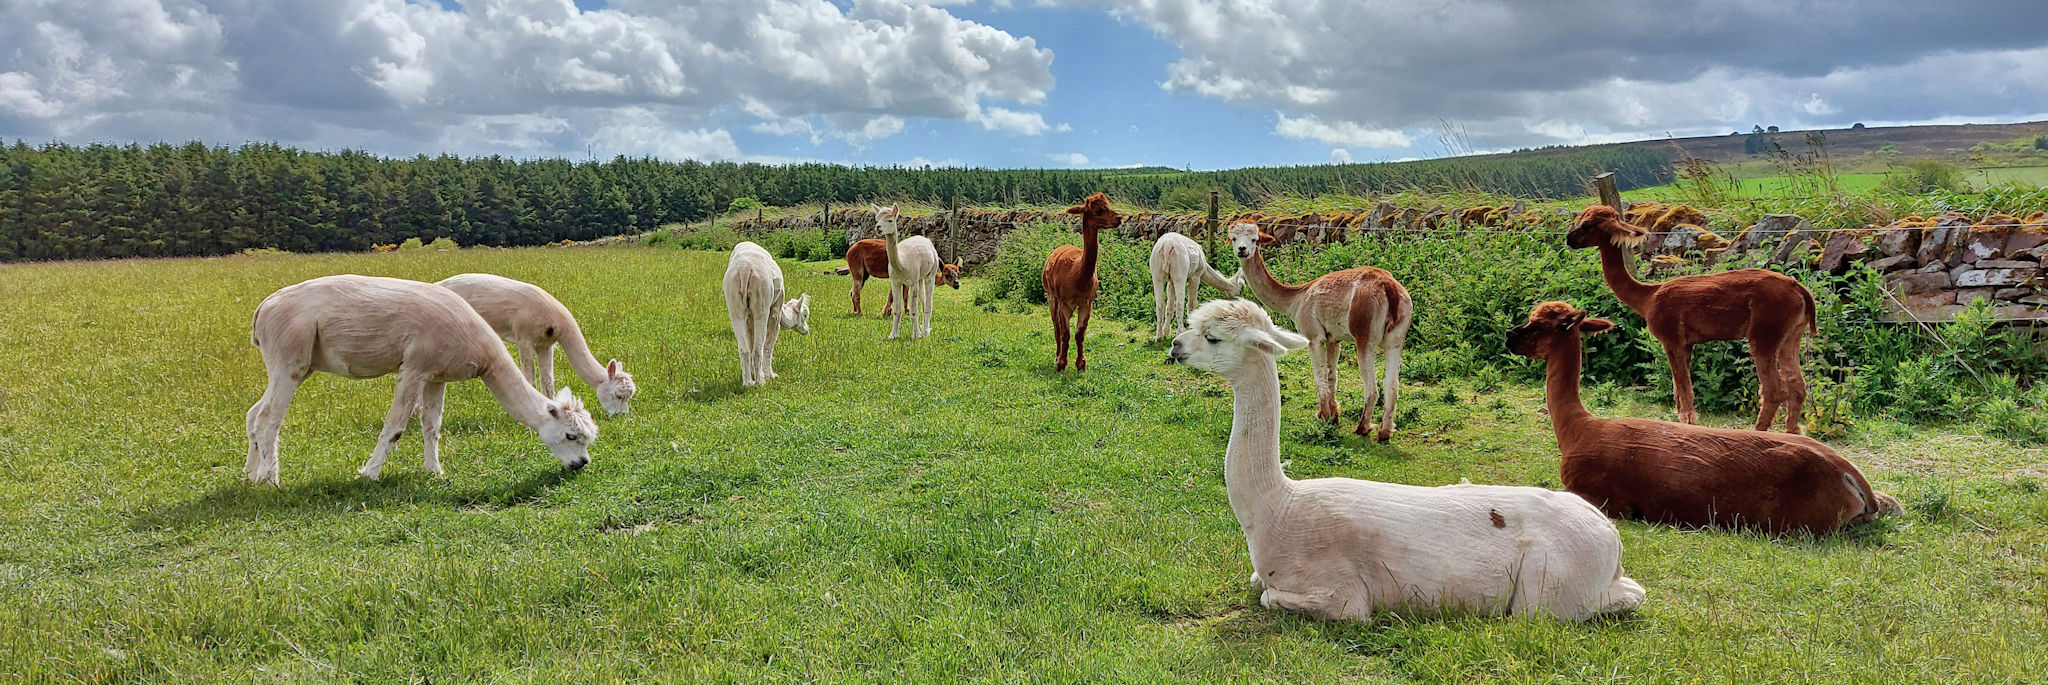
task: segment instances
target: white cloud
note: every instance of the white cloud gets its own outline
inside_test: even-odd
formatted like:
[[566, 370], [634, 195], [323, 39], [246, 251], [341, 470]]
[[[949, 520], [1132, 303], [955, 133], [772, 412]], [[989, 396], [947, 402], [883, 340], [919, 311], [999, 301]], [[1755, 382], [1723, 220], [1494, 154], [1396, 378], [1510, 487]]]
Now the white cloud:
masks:
[[1346, 148], [1333, 148], [1330, 152], [1330, 161], [1334, 164], [1351, 164], [1354, 160], [1352, 155]]
[[1292, 139], [1309, 139], [1327, 143], [1370, 148], [1398, 148], [1407, 147], [1415, 143], [1411, 137], [1399, 130], [1370, 128], [1350, 121], [1323, 122], [1314, 115], [1309, 115], [1299, 118], [1290, 118], [1286, 114], [1276, 112], [1275, 134]]
[[669, 159], [734, 160], [741, 158], [738, 147], [731, 135], [724, 129], [702, 129], [686, 130], [664, 119], [649, 109], [634, 107], [620, 110], [613, 120], [596, 129], [589, 142], [595, 153], [600, 159], [622, 154], [629, 157], [650, 156]]
[[1002, 131], [1028, 136], [1036, 136], [1046, 131], [1049, 127], [1038, 112], [1015, 111], [996, 107], [991, 107], [976, 118], [985, 130]]
[[1078, 152], [1068, 152], [1066, 153], [1056, 153], [1047, 155], [1048, 158], [1057, 163], [1072, 167], [1082, 167], [1088, 165], [1090, 160], [1085, 154]]

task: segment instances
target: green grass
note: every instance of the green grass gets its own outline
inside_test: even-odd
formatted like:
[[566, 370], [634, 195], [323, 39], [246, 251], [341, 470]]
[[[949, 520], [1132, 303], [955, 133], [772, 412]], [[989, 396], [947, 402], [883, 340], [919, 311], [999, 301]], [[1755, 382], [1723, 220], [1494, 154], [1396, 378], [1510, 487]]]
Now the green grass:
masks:
[[[1813, 193], [1811, 180], [1781, 176], [1746, 176], [1736, 171], [1738, 188], [1733, 195], [1738, 198], [1796, 197]], [[1973, 188], [1982, 189], [2012, 182], [2037, 186], [2048, 186], [2048, 167], [1993, 167], [1964, 169], [1961, 176]], [[1879, 191], [1883, 180], [1888, 174], [1882, 172], [1838, 173], [1836, 178], [1843, 192], [1864, 193]], [[1676, 184], [1665, 184], [1623, 191], [1623, 198], [1631, 201], [1684, 199], [1684, 195]]]
[[[1250, 567], [1220, 479], [1231, 405], [1224, 382], [1165, 364], [1142, 324], [1098, 320], [1087, 373], [1052, 374], [1045, 314], [992, 313], [969, 307], [971, 290], [940, 290], [934, 338], [887, 343], [885, 320], [847, 317], [844, 279], [820, 274], [831, 265], [785, 263], [791, 290], [814, 293], [814, 334], [784, 337], [772, 386], [743, 391], [717, 283], [725, 255], [649, 248], [535, 249], [17, 265], [0, 267], [0, 298], [9, 303], [0, 385], [0, 619], [0, 681], [768, 681], [887, 681], [2040, 682], [2048, 678], [2048, 502], [2039, 448], [1976, 435], [1866, 422], [1843, 448], [1913, 511], [1909, 517], [1818, 540], [1621, 524], [1627, 568], [1650, 592], [1638, 615], [1581, 626], [1550, 621], [1384, 616], [1369, 626], [1326, 623], [1261, 609], [1244, 581]], [[569, 475], [474, 382], [450, 389], [441, 479], [420, 472], [418, 437], [408, 434], [379, 482], [353, 480], [385, 410], [392, 383], [317, 377], [301, 388], [283, 435], [281, 489], [242, 484], [243, 412], [262, 390], [261, 364], [246, 329], [255, 304], [276, 287], [345, 271], [433, 280], [468, 270], [541, 283], [576, 310], [600, 355], [625, 358], [642, 388], [632, 415], [604, 420], [590, 468]], [[1536, 389], [1511, 385], [1487, 394], [1461, 382], [1407, 389], [1410, 418], [1386, 447], [1317, 426], [1305, 355], [1283, 359], [1285, 456], [1295, 477], [1339, 475], [1421, 484], [1477, 482], [1557, 486], [1555, 450]], [[1600, 413], [1669, 416], [1626, 389], [1590, 392]], [[1354, 372], [1343, 374], [1347, 410], [1355, 413], [1360, 391]]]

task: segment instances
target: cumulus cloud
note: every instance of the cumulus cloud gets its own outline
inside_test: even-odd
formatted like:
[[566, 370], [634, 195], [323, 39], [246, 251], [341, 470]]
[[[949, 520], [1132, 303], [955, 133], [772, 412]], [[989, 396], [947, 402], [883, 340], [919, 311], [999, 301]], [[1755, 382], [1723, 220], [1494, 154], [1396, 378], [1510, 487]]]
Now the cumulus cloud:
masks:
[[1351, 164], [1354, 160], [1352, 155], [1346, 148], [1333, 148], [1330, 152], [1330, 161], [1334, 164]]
[[1078, 152], [1068, 152], [1066, 153], [1058, 153], [1048, 154], [1047, 157], [1056, 163], [1072, 167], [1082, 167], [1088, 165], [1090, 160], [1085, 154]]
[[1370, 128], [1350, 121], [1323, 122], [1313, 115], [1290, 119], [1285, 113], [1276, 112], [1275, 133], [1284, 137], [1294, 139], [1308, 139], [1329, 143], [1371, 148], [1398, 148], [1411, 146], [1414, 142], [1411, 137], [1399, 130]]
[[1037, 136], [1050, 128], [1038, 112], [1015, 111], [996, 107], [990, 107], [976, 118], [985, 130], [1008, 132], [1028, 136]]

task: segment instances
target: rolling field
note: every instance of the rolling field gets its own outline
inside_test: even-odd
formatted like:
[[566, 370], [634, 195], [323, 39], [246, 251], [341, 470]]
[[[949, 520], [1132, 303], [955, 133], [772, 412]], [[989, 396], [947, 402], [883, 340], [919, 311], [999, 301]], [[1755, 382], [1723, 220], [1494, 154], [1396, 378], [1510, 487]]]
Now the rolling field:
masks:
[[[2048, 185], [2048, 167], [1964, 168], [1960, 177], [1971, 187], [1979, 190], [2011, 182], [2037, 186]], [[1739, 187], [1733, 196], [1739, 198], [1796, 197], [1819, 194], [1808, 181], [1781, 176], [1738, 177]], [[1887, 173], [1842, 173], [1835, 177], [1844, 192], [1865, 192], [1879, 190]], [[1623, 197], [1631, 201], [1684, 199], [1684, 195], [1674, 183], [1623, 191]]]
[[[941, 289], [932, 339], [885, 342], [884, 281], [870, 281], [867, 318], [853, 318], [831, 263], [784, 263], [792, 292], [813, 293], [812, 335], [784, 334], [771, 385], [743, 390], [719, 286], [725, 254], [621, 246], [0, 265], [0, 298], [9, 303], [0, 390], [0, 596], [0, 681], [15, 682], [1173, 681], [1188, 682], [2048, 682], [2048, 475], [2040, 446], [1869, 420], [1842, 447], [1909, 515], [1816, 540], [1620, 523], [1626, 570], [1650, 592], [1640, 613], [1595, 623], [1384, 615], [1368, 626], [1322, 622], [1260, 608], [1221, 477], [1231, 398], [1225, 381], [1166, 364], [1148, 325], [1097, 319], [1087, 373], [1052, 373], [1046, 315], [993, 313], [970, 307], [971, 290]], [[641, 387], [631, 415], [603, 419], [589, 468], [569, 474], [474, 381], [450, 387], [440, 478], [421, 471], [416, 430], [401, 440], [379, 482], [355, 480], [388, 405], [392, 383], [317, 376], [300, 389], [281, 439], [282, 488], [242, 483], [243, 413], [262, 391], [263, 369], [248, 332], [254, 306], [276, 288], [322, 274], [359, 273], [431, 280], [484, 270], [542, 285], [575, 310], [600, 358], [621, 357]], [[1406, 387], [1401, 403], [1413, 413], [1384, 447], [1318, 426], [1306, 355], [1283, 358], [1283, 455], [1294, 478], [1338, 475], [1426, 485], [1471, 481], [1557, 487], [1556, 449], [1538, 388], [1454, 382]], [[1596, 413], [1670, 417], [1626, 391], [1587, 394]], [[1347, 414], [1362, 394], [1352, 370], [1339, 372]], [[558, 362], [558, 375], [588, 401], [591, 392]], [[1717, 425], [1747, 426], [1747, 417], [1712, 416]]]

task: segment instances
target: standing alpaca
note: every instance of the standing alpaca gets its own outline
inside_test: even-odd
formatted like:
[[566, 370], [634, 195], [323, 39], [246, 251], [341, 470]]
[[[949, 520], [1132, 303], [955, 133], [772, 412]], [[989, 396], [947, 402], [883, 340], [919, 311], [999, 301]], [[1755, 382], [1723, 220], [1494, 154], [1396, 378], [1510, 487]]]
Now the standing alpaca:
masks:
[[[1266, 268], [1259, 247], [1272, 244], [1273, 239], [1251, 223], [1237, 223], [1230, 230], [1231, 241], [1243, 264], [1248, 286], [1262, 303], [1285, 311], [1311, 343], [1311, 356], [1319, 402], [1318, 418], [1338, 423], [1341, 413], [1336, 397], [1336, 368], [1341, 358], [1341, 342], [1351, 339], [1356, 345], [1366, 400], [1355, 433], [1366, 436], [1372, 423], [1375, 401], [1385, 394], [1376, 440], [1386, 442], [1394, 429], [1402, 350], [1412, 317], [1412, 301], [1405, 288], [1383, 269], [1362, 267], [1329, 273], [1302, 285], [1281, 284]], [[1375, 353], [1385, 354], [1387, 370], [1383, 388], [1376, 388]]]
[[[881, 239], [863, 239], [851, 245], [845, 256], [848, 266], [848, 274], [852, 280], [851, 290], [852, 310], [855, 315], [862, 315], [861, 291], [866, 281], [871, 277], [889, 278], [888, 260], [885, 241]], [[941, 264], [935, 283], [959, 289], [960, 262]], [[896, 300], [893, 286], [885, 304], [884, 316], [891, 316]]]
[[1761, 404], [1755, 430], [1769, 430], [1780, 405], [1786, 409], [1785, 432], [1799, 434], [1802, 408], [1807, 392], [1799, 357], [1801, 337], [1817, 331], [1813, 295], [1796, 280], [1772, 271], [1757, 268], [1682, 277], [1658, 284], [1640, 283], [1627, 268], [1622, 251], [1641, 243], [1647, 230], [1624, 222], [1613, 208], [1598, 204], [1585, 210], [1565, 239], [1570, 248], [1599, 247], [1604, 279], [1620, 300], [1644, 319], [1649, 330], [1662, 344], [1670, 362], [1679, 419], [1688, 424], [1698, 424], [1689, 366], [1691, 347], [1698, 342], [1748, 339], [1761, 386]]
[[1155, 340], [1167, 338], [1179, 332], [1186, 318], [1194, 307], [1200, 284], [1207, 283], [1231, 298], [1238, 297], [1245, 282], [1242, 272], [1227, 278], [1211, 267], [1201, 246], [1191, 239], [1177, 232], [1166, 232], [1154, 244], [1149, 263], [1152, 278], [1155, 307]]
[[[1099, 283], [1096, 271], [1099, 255], [1099, 231], [1120, 227], [1122, 218], [1110, 208], [1106, 196], [1099, 192], [1087, 197], [1083, 203], [1069, 208], [1067, 213], [1081, 215], [1082, 248], [1062, 244], [1049, 254], [1042, 272], [1042, 282], [1050, 307], [1057, 348], [1056, 372], [1067, 366], [1069, 342], [1073, 342], [1076, 370], [1086, 370], [1085, 340]], [[1077, 314], [1079, 323], [1070, 332], [1069, 323]]]
[[491, 326], [454, 292], [433, 284], [391, 278], [339, 275], [313, 279], [275, 291], [256, 308], [251, 339], [261, 352], [269, 376], [265, 393], [247, 412], [246, 427], [250, 447], [244, 470], [252, 484], [279, 484], [278, 441], [280, 430], [296, 388], [315, 370], [358, 380], [398, 373], [396, 392], [375, 449], [358, 474], [374, 480], [416, 410], [421, 417], [425, 469], [439, 475], [438, 443], [446, 384], [479, 377], [511, 417], [537, 432], [553, 454], [569, 469], [581, 469], [589, 460], [588, 450], [599, 430], [579, 400], [566, 387], [550, 398], [536, 390], [524, 377]]
[[882, 207], [870, 205], [876, 215], [878, 229], [884, 236], [891, 286], [891, 300], [902, 304], [895, 310], [889, 339], [897, 339], [905, 312], [911, 313], [913, 320], [912, 340], [929, 336], [935, 286], [943, 271], [937, 250], [931, 241], [922, 235], [898, 241], [900, 212], [896, 206]]
[[767, 381], [778, 376], [773, 369], [773, 355], [779, 332], [785, 328], [808, 336], [809, 294], [783, 303], [785, 292], [783, 272], [771, 255], [763, 247], [751, 242], [743, 242], [734, 247], [723, 282], [723, 289], [733, 330], [741, 357], [743, 387], [763, 386]]
[[592, 354], [575, 318], [556, 298], [537, 286], [496, 275], [471, 273], [448, 278], [437, 284], [456, 292], [476, 310], [502, 339], [515, 345], [523, 373], [545, 393], [555, 391], [553, 346], [560, 343], [575, 374], [591, 387], [608, 415], [628, 414], [630, 401], [637, 389], [633, 378], [616, 358], [601, 367]]
[[1641, 586], [1623, 574], [1620, 561], [1622, 546], [1614, 525], [1579, 496], [1537, 488], [1473, 485], [1421, 487], [1339, 478], [1296, 481], [1285, 476], [1279, 454], [1280, 395], [1275, 358], [1310, 344], [1304, 337], [1276, 328], [1263, 310], [1245, 299], [1207, 302], [1191, 316], [1190, 329], [1175, 338], [1170, 352], [1174, 361], [1227, 377], [1234, 390], [1233, 423], [1224, 463], [1228, 500], [1246, 538], [1253, 567], [1250, 583], [1263, 590], [1261, 604], [1330, 619], [1369, 621], [1376, 608], [1427, 612], [1461, 610], [1491, 615], [1544, 614], [1571, 621], [1635, 609], [1645, 596]]
[[1578, 390], [1584, 336], [1611, 330], [1613, 322], [1592, 317], [1560, 301], [1537, 304], [1527, 323], [1508, 332], [1507, 344], [1511, 352], [1547, 362], [1546, 403], [1562, 455], [1561, 472], [1564, 487], [1616, 517], [1695, 526], [1753, 527], [1775, 532], [1802, 530], [1823, 534], [1847, 523], [1859, 523], [1903, 511], [1894, 497], [1872, 490], [1858, 469], [1829, 447], [1805, 437], [1640, 419], [1602, 419], [1592, 416], [1580, 402]]

